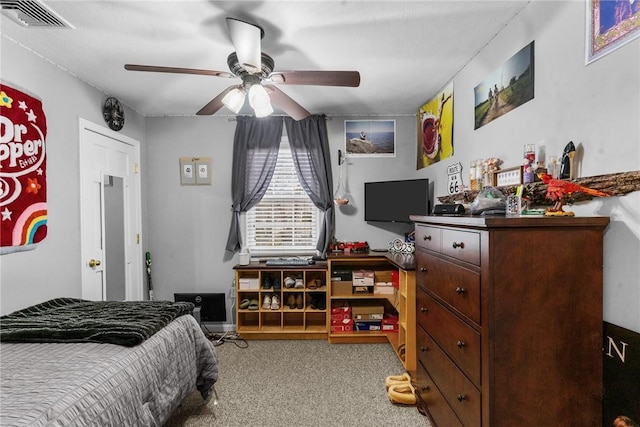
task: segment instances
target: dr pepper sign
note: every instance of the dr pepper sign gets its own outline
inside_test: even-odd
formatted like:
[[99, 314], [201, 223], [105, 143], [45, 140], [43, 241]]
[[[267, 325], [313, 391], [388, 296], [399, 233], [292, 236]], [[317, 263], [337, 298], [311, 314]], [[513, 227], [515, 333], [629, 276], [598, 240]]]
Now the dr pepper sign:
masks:
[[2, 81], [0, 85], [0, 223], [1, 227], [0, 240], [0, 254], [34, 249], [47, 235], [47, 197], [45, 143], [47, 132], [46, 119], [40, 99]]

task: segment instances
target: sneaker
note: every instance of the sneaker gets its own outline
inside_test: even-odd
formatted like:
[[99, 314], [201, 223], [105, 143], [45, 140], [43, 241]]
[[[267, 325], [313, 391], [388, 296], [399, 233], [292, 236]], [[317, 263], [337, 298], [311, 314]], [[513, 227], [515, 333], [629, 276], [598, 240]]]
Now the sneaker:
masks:
[[271, 307], [270, 305], [271, 310], [278, 310], [280, 307], [279, 302], [279, 298], [277, 295], [273, 295], [271, 299]]
[[284, 280], [284, 285], [286, 288], [290, 288], [294, 286], [296, 282], [292, 277], [286, 277]]
[[265, 295], [263, 302], [263, 309], [270, 309], [271, 305], [271, 296], [269, 295]]
[[299, 288], [297, 289], [304, 288], [304, 284], [302, 278], [296, 278], [295, 281], [294, 288]]

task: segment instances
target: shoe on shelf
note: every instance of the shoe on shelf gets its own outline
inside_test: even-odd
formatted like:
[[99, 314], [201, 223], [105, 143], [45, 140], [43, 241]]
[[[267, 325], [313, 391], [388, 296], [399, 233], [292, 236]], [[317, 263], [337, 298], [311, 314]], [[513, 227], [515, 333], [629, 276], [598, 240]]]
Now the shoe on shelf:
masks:
[[280, 291], [281, 289], [281, 283], [280, 278], [274, 278], [273, 281], [273, 287], [274, 291]]
[[245, 299], [242, 300], [239, 306], [240, 309], [246, 309], [248, 308], [250, 304], [250, 300], [245, 298]]
[[317, 289], [317, 287], [316, 283], [317, 283], [315, 279], [310, 279], [307, 283], [307, 289], [313, 290]]
[[297, 294], [295, 301], [296, 303], [296, 308], [299, 309], [303, 309], [304, 307], [304, 300], [302, 294]]
[[264, 277], [263, 278], [262, 285], [262, 289], [271, 289], [273, 285], [272, 284], [272, 279], [270, 276], [266, 276]]
[[271, 298], [271, 304], [270, 306], [271, 310], [278, 310], [280, 307], [279, 301], [279, 297], [278, 296], [274, 294]]
[[406, 384], [411, 384], [411, 378], [409, 374], [405, 372], [401, 375], [390, 376], [386, 377], [385, 382], [385, 386], [387, 390], [393, 385]]
[[295, 284], [296, 282], [294, 278], [287, 276], [284, 280], [284, 286], [287, 288], [292, 288]]
[[326, 308], [326, 298], [324, 293], [319, 293], [316, 298], [316, 307], [320, 310], [325, 310]]
[[259, 303], [257, 299], [252, 299], [248, 307], [249, 310], [258, 310], [259, 306]]
[[292, 293], [290, 293], [287, 300], [287, 304], [291, 310], [296, 308], [296, 298], [294, 294]]
[[263, 300], [263, 304], [262, 308], [265, 309], [270, 309], [271, 307], [271, 296], [269, 295], [265, 295]]
[[302, 278], [296, 278], [295, 281], [294, 288], [295, 288], [299, 289], [304, 288], [304, 284]]
[[413, 386], [409, 383], [404, 384], [396, 384], [389, 387], [388, 392], [388, 396], [391, 402], [396, 404], [409, 405], [415, 405], [417, 401], [415, 390]]

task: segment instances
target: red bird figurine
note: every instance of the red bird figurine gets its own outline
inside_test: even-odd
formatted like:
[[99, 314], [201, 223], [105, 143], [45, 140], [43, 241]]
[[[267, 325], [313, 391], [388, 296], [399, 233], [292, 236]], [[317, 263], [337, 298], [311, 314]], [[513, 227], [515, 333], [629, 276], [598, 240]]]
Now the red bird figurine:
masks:
[[574, 212], [564, 211], [563, 206], [565, 202], [565, 197], [576, 192], [580, 192], [599, 197], [604, 196], [609, 196], [609, 194], [582, 186], [575, 183], [553, 178], [551, 175], [544, 173], [537, 174], [540, 178], [547, 186], [546, 198], [547, 198], [555, 202], [554, 206], [548, 209], [545, 213], [546, 216], [574, 216]]

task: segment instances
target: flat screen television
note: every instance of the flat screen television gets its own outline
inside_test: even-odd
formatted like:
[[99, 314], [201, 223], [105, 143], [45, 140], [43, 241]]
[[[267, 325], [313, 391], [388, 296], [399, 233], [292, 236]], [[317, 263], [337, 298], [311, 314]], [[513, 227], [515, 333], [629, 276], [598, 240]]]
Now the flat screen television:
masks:
[[430, 210], [429, 193], [429, 179], [420, 179], [374, 182], [366, 182], [364, 194], [365, 203], [364, 209], [365, 221], [370, 222], [397, 222], [412, 223], [408, 215], [428, 215]]
[[226, 321], [226, 310], [225, 293], [174, 293], [174, 299], [176, 302], [181, 301], [192, 302], [197, 307], [201, 307], [200, 316], [202, 322], [222, 322]]

